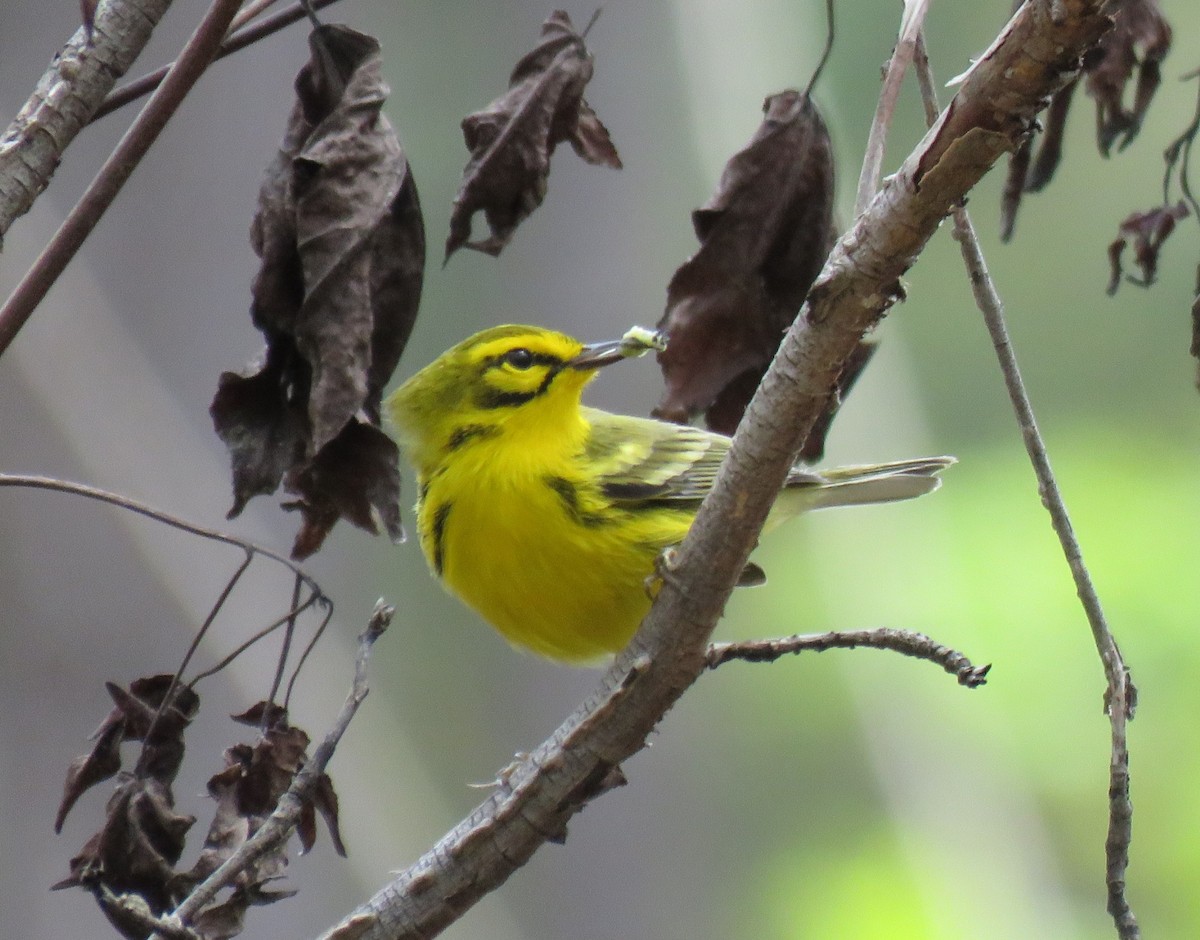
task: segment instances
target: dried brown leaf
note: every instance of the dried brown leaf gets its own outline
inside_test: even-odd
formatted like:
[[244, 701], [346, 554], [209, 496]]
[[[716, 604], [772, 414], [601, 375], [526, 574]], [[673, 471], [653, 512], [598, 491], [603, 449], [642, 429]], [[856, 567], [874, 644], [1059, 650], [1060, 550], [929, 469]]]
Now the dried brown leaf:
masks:
[[[120, 745], [128, 740], [145, 742], [135, 773], [141, 778], [150, 778], [169, 786], [178, 772], [184, 749], [182, 733], [198, 708], [198, 697], [191, 690], [178, 687], [173, 689], [171, 706], [159, 711], [165, 696], [172, 687], [174, 676], [167, 674], [134, 679], [128, 691], [114, 683], [105, 683], [106, 688], [115, 705], [92, 736], [94, 743], [90, 752], [73, 760], [68, 768], [63, 796], [55, 818], [55, 831], [60, 833], [67, 815], [80, 796], [92, 786], [113, 776], [121, 768]], [[147, 738], [153, 724], [153, 733]]]
[[832, 215], [834, 165], [828, 131], [813, 101], [801, 92], [791, 90], [769, 97], [764, 104], [764, 119], [748, 146], [729, 160], [714, 196], [693, 214], [693, 225], [702, 247], [676, 271], [669, 285], [666, 310], [658, 326], [668, 334], [668, 348], [658, 356], [667, 385], [655, 415], [683, 423], [705, 411], [710, 428], [731, 434], [824, 262], [834, 238]]
[[301, 512], [304, 521], [292, 547], [292, 556], [303, 560], [319, 549], [329, 531], [339, 518], [344, 517], [358, 527], [377, 535], [381, 526], [395, 542], [404, 537], [397, 494], [399, 490], [399, 452], [393, 440], [376, 426], [356, 420], [351, 422], [311, 460], [289, 472], [285, 482], [288, 491], [298, 495], [300, 499], [284, 506]]
[[1132, 240], [1134, 248], [1134, 259], [1141, 272], [1141, 278], [1125, 277], [1131, 282], [1147, 288], [1155, 280], [1160, 249], [1175, 227], [1176, 222], [1190, 214], [1187, 205], [1182, 200], [1174, 206], [1160, 206], [1145, 212], [1133, 212], [1120, 224], [1117, 238], [1109, 245], [1110, 279], [1106, 290], [1109, 295], [1114, 295], [1123, 278], [1122, 257], [1126, 245]]
[[[162, 914], [171, 909], [182, 899], [173, 867], [182, 853], [186, 833], [195, 818], [175, 813], [169, 787], [155, 780], [127, 777], [108, 802], [104, 827], [89, 839], [79, 854], [70, 860], [70, 876], [54, 885], [54, 889], [79, 886], [88, 889], [103, 885], [115, 894], [133, 894], [140, 898], [153, 914]], [[144, 926], [115, 908], [104, 906], [104, 911], [116, 928], [128, 937], [141, 938], [145, 936]]]
[[[1161, 78], [1160, 64], [1169, 51], [1172, 38], [1171, 27], [1162, 14], [1157, 0], [1115, 0], [1108, 6], [1115, 25], [1084, 59], [1087, 91], [1097, 103], [1097, 138], [1101, 153], [1108, 155], [1114, 143], [1119, 140], [1118, 149], [1125, 149], [1137, 135]], [[1132, 105], [1126, 109], [1124, 102], [1126, 88], [1136, 67], [1138, 74]]]
[[[382, 455], [376, 446], [365, 457], [343, 441], [330, 455], [324, 452], [354, 425], [378, 426], [382, 392], [398, 361], [416, 317], [422, 286], [425, 244], [419, 201], [407, 161], [382, 109], [388, 90], [381, 77], [378, 41], [342, 26], [323, 26], [310, 35], [312, 58], [296, 79], [297, 101], [281, 148], [264, 181], [251, 235], [262, 264], [253, 287], [252, 318], [268, 342], [260, 367], [250, 376], [223, 375], [210, 410], [216, 430], [231, 452], [234, 497], [230, 516], [238, 515], [252, 496], [274, 492], [281, 482], [306, 479], [320, 460], [319, 474], [344, 481]], [[343, 515], [374, 532], [377, 515], [394, 538], [399, 538], [399, 477], [395, 466], [382, 473], [377, 471], [365, 481], [372, 494], [366, 501], [347, 492], [289, 488], [315, 503], [325, 532]], [[350, 467], [337, 467], [338, 456], [351, 459]]]
[[[452, 208], [445, 259], [464, 246], [496, 257], [511, 239], [518, 225], [540, 205], [546, 192], [551, 154], [559, 143], [569, 140], [576, 152], [589, 163], [620, 168], [622, 163], [605, 127], [581, 95], [593, 75], [593, 59], [565, 11], [554, 11], [542, 26], [542, 42], [518, 62], [511, 75], [508, 90], [483, 109], [464, 118], [462, 127], [465, 143], [471, 154]], [[472, 217], [482, 209], [491, 235], [483, 240], [471, 241]]]
[[[1114, 0], [1107, 6], [1114, 25], [1082, 59], [1083, 82], [1089, 95], [1095, 99], [1098, 148], [1107, 157], [1115, 143], [1120, 151], [1136, 138], [1161, 79], [1161, 63], [1171, 47], [1172, 31], [1155, 0]], [[1062, 158], [1065, 125], [1070, 104], [1081, 79], [1075, 78], [1053, 95], [1044, 118], [1045, 129], [1035, 158], [1030, 156], [1040, 128], [1031, 127], [1028, 142], [1011, 157], [1008, 178], [1002, 198], [1001, 229], [1003, 240], [1011, 239], [1022, 193], [1041, 191], [1050, 181]], [[1126, 88], [1136, 68], [1138, 76], [1131, 106], [1125, 107]], [[1014, 0], [1014, 12], [1024, 0]]]

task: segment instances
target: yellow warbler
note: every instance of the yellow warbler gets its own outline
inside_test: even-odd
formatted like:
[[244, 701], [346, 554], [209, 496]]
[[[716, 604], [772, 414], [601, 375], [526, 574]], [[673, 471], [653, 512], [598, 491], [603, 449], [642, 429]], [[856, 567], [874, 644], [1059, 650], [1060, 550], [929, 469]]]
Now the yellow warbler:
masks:
[[[582, 390], [600, 368], [657, 346], [653, 333], [634, 328], [620, 341], [586, 345], [566, 335], [537, 327], [509, 325], [485, 330], [451, 348], [401, 386], [387, 401], [388, 412], [419, 478], [418, 525], [421, 546], [434, 575], [513, 643], [554, 659], [584, 663], [624, 647], [652, 603], [646, 585], [661, 551], [681, 542], [729, 447], [728, 437], [689, 427], [605, 412], [581, 405]], [[954, 458], [932, 458], [814, 472], [795, 467], [768, 520], [768, 527], [808, 509], [906, 499], [930, 492], [940, 484], [936, 477]], [[751, 564], [743, 575], [743, 584], [762, 581], [761, 571]]]

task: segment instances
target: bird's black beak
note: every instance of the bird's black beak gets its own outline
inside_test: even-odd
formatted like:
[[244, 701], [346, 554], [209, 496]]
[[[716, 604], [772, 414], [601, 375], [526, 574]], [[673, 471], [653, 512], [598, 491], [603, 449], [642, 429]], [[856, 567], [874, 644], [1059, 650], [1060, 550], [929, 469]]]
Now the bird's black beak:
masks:
[[635, 326], [620, 339], [586, 345], [577, 355], [567, 362], [568, 367], [579, 370], [592, 370], [613, 364], [627, 358], [639, 357], [652, 350], [661, 351], [666, 348], [666, 340], [663, 334]]
[[568, 367], [579, 370], [587, 370], [596, 369], [619, 362], [629, 355], [625, 348], [623, 340], [612, 340], [587, 345], [574, 357], [567, 362]]

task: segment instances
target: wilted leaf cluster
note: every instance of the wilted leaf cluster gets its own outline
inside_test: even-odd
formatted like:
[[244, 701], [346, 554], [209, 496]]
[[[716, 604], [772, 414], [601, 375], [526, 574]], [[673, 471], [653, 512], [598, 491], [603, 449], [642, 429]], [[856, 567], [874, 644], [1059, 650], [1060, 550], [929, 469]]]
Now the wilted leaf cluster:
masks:
[[[667, 386], [654, 414], [669, 421], [686, 422], [703, 413], [710, 429], [732, 434], [787, 330], [800, 309], [833, 244], [834, 161], [827, 127], [810, 95], [790, 89], [765, 99], [763, 121], [748, 145], [727, 162], [714, 196], [692, 215], [693, 226], [701, 247], [677, 269], [668, 287], [666, 310], [658, 325], [668, 336], [668, 348], [658, 356]], [[818, 457], [840, 390], [831, 389], [826, 418], [804, 449], [806, 456]], [[843, 375], [841, 391], [845, 390], [869, 358], [871, 347], [864, 345]]]
[[1112, 296], [1117, 290], [1123, 277], [1122, 256], [1128, 243], [1133, 242], [1134, 261], [1142, 273], [1140, 280], [1128, 278], [1141, 286], [1149, 286], [1156, 278], [1159, 252], [1164, 242], [1174, 230], [1177, 221], [1186, 217], [1189, 213], [1187, 205], [1181, 200], [1173, 206], [1165, 205], [1143, 212], [1132, 212], [1119, 226], [1117, 238], [1109, 245], [1110, 278], [1106, 293]]
[[[225, 753], [225, 769], [211, 778], [207, 787], [217, 806], [202, 852], [192, 869], [176, 870], [195, 817], [177, 813], [172, 788], [185, 752], [184, 734], [200, 707], [197, 693], [176, 683], [170, 674], [136, 679], [127, 690], [111, 682], [105, 685], [115, 704], [93, 736], [93, 748], [70, 764], [54, 828], [59, 832], [70, 810], [85, 791], [122, 771], [121, 744], [140, 741], [141, 749], [134, 770], [122, 774], [107, 804], [105, 822], [70, 862], [70, 874], [54, 888], [82, 887], [94, 893], [113, 925], [127, 938], [146, 937], [145, 924], [111, 899], [132, 896], [153, 917], [172, 911], [191, 890], [234, 853], [260, 827], [307, 758], [308, 735], [288, 725], [283, 710], [262, 703], [234, 720], [266, 729], [255, 745], [237, 744]], [[289, 896], [267, 886], [282, 875], [287, 863], [284, 845], [251, 863], [239, 875], [228, 896], [203, 908], [189, 927], [203, 940], [223, 940], [239, 933], [246, 908]], [[337, 827], [337, 801], [330, 780], [322, 774], [314, 798], [304, 807], [299, 832], [305, 851], [315, 841], [315, 813], [324, 816], [339, 854], [345, 854]]]
[[223, 374], [210, 410], [217, 431], [231, 453], [236, 516], [252, 496], [274, 492], [281, 482], [304, 517], [292, 554], [303, 558], [317, 550], [331, 527], [342, 517], [375, 534], [381, 525], [393, 538], [400, 538], [398, 452], [379, 425], [382, 390], [392, 374], [415, 321], [424, 275], [424, 230], [416, 189], [401, 147], [382, 110], [388, 90], [381, 77], [378, 41], [342, 26], [322, 26], [310, 36], [311, 59], [296, 79], [297, 100], [278, 156], [268, 171], [252, 228], [252, 244], [263, 262], [253, 285], [252, 319], [267, 340], [257, 371], [249, 375]]
[[[453, 205], [445, 253], [447, 259], [462, 246], [497, 256], [510, 241], [518, 225], [540, 205], [546, 193], [551, 155], [559, 143], [567, 141], [586, 162], [621, 169], [621, 161], [604, 125], [582, 96], [593, 73], [593, 58], [566, 13], [558, 9], [542, 24], [542, 42], [518, 62], [510, 77], [509, 89], [482, 110], [469, 115], [462, 122], [463, 137], [471, 155]], [[486, 239], [471, 241], [472, 217], [482, 209], [491, 233]]]
[[[1115, 144], [1120, 151], [1136, 138], [1161, 79], [1161, 63], [1171, 48], [1172, 29], [1159, 8], [1158, 0], [1114, 0], [1107, 6], [1114, 25], [1083, 58], [1082, 76], [1072, 80], [1053, 96], [1045, 113], [1045, 127], [1035, 156], [1034, 149], [1039, 136], [1035, 127], [1011, 159], [1002, 199], [1002, 236], [1006, 241], [1012, 236], [1022, 193], [1040, 191], [1049, 183], [1061, 159], [1065, 124], [1073, 97], [1080, 80], [1096, 103], [1097, 143], [1101, 153], [1107, 157]], [[1137, 78], [1130, 105], [1126, 105], [1126, 89], [1136, 70]], [[1024, 1], [1015, 0], [1014, 11]]]

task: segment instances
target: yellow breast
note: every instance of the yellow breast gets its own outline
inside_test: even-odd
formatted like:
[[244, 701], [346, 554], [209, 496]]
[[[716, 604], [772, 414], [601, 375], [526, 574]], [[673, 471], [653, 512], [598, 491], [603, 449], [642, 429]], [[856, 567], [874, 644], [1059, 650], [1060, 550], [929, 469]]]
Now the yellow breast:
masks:
[[511, 447], [498, 438], [467, 450], [423, 479], [423, 496], [417, 511], [421, 545], [431, 567], [451, 590], [515, 644], [553, 658], [585, 662], [619, 650], [627, 643], [651, 604], [644, 585], [662, 548], [680, 542], [691, 520], [688, 514], [668, 510], [632, 511], [613, 507], [590, 486], [580, 467], [568, 457], [548, 462], [545, 449], [533, 461], [527, 448]]

